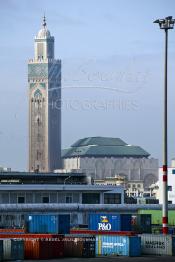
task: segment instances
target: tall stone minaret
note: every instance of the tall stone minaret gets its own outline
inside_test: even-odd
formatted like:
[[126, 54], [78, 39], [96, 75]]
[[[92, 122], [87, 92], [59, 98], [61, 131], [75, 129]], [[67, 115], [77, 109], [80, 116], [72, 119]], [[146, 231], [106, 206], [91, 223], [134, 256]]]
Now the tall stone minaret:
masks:
[[44, 16], [42, 27], [35, 38], [35, 50], [34, 59], [29, 60], [28, 67], [29, 100], [29, 171], [46, 172], [52, 171], [55, 169], [61, 168], [61, 60], [54, 59], [54, 37], [52, 36], [47, 28], [45, 16]]

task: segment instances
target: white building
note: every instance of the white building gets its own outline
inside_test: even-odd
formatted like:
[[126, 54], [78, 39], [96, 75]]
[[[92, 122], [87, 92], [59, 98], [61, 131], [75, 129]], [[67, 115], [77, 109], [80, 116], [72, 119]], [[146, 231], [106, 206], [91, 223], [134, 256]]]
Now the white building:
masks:
[[0, 172], [10, 172], [11, 170], [11, 168], [7, 167], [0, 166]]
[[62, 151], [63, 164], [64, 169], [71, 170], [79, 170], [89, 176], [90, 176], [96, 180], [100, 180], [109, 177], [121, 176], [126, 178], [127, 181], [136, 182], [135, 185], [139, 180], [143, 184], [144, 188], [147, 188], [158, 180], [158, 159], [150, 158], [150, 154], [140, 147], [136, 146], [129, 145], [120, 139], [119, 138], [97, 137], [90, 137], [88, 138], [80, 139], [69, 148]]
[[116, 176], [112, 177], [107, 177], [103, 179], [95, 180], [94, 179], [94, 184], [99, 185], [109, 185], [117, 186], [119, 185], [124, 187], [126, 194], [130, 197], [143, 197], [143, 195], [145, 192], [143, 184], [143, 181], [139, 180], [138, 181], [134, 180], [132, 181], [127, 180], [125, 176]]
[[[168, 199], [169, 203], [175, 204], [175, 161], [173, 158], [171, 165], [172, 166], [168, 168]], [[162, 179], [163, 173], [162, 168], [159, 168], [159, 182], [158, 186], [159, 188], [157, 194], [158, 199], [159, 197], [159, 203], [162, 204], [162, 184], [163, 186]]]

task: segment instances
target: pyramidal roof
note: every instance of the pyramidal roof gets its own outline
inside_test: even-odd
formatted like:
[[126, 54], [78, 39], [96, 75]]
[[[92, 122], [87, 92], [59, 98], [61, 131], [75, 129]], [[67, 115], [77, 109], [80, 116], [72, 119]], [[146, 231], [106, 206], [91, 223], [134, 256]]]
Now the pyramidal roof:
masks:
[[119, 138], [100, 137], [87, 137], [89, 138], [84, 138], [79, 140], [72, 145], [72, 147], [87, 146], [91, 145], [102, 146], [122, 146], [127, 145], [124, 141]]
[[62, 151], [62, 157], [65, 158], [69, 158], [81, 156], [82, 157], [132, 157], [136, 158], [149, 157], [150, 155], [149, 153], [139, 146], [128, 145], [128, 144], [119, 138], [101, 137], [88, 137], [79, 140], [76, 142], [69, 148]]

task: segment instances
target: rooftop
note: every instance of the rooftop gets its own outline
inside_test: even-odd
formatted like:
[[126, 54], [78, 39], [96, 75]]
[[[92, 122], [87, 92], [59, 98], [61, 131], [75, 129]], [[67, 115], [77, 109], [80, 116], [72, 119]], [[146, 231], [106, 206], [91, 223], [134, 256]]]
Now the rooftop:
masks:
[[88, 146], [92, 145], [105, 146], [123, 146], [127, 145], [124, 141], [119, 138], [100, 137], [90, 137], [86, 138], [80, 139], [71, 146], [73, 147]]
[[19, 192], [26, 191], [24, 192], [31, 191], [69, 191], [76, 192], [74, 191], [83, 192], [90, 192], [88, 191], [97, 192], [109, 192], [107, 191], [114, 192], [123, 192], [123, 187], [119, 186], [107, 185], [93, 185], [89, 184], [85, 185], [81, 184], [63, 184], [59, 185], [47, 184], [21, 184], [19, 189], [19, 185], [11, 184], [0, 184], [0, 191], [21, 191]]
[[69, 158], [81, 156], [82, 157], [133, 157], [138, 158], [145, 157], [149, 157], [150, 155], [149, 153], [139, 146], [136, 146], [130, 145], [125, 142], [119, 138], [101, 137], [87, 137], [89, 138], [84, 138], [79, 140], [72, 145], [71, 147], [62, 151], [62, 157], [65, 158]]
[[75, 184], [75, 185], [79, 184], [83, 185], [84, 184], [91, 184], [91, 178], [82, 173], [76, 173], [72, 172], [64, 173], [43, 173], [23, 172], [0, 172], [0, 188], [2, 184], [3, 186], [8, 185], [15, 185], [15, 184], [19, 186], [20, 184], [20, 191], [22, 187], [22, 184], [28, 185], [41, 184], [47, 186], [53, 184], [51, 185], [70, 184]]

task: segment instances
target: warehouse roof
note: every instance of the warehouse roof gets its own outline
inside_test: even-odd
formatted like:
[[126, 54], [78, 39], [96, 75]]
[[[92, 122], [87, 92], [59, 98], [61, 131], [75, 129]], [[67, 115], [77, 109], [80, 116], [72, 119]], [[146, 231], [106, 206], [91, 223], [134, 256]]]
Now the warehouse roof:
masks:
[[104, 185], [94, 185], [90, 184], [86, 185], [81, 184], [77, 185], [73, 184], [63, 184], [59, 185], [53, 184], [55, 185], [49, 184], [21, 184], [19, 189], [19, 185], [9, 184], [10, 185], [4, 184], [0, 184], [0, 191], [21, 191], [19, 192], [26, 191], [69, 191], [76, 192], [74, 191], [87, 192], [91, 191], [100, 192], [115, 192], [122, 193], [124, 190], [122, 186]]
[[97, 137], [89, 137], [87, 138], [81, 139], [76, 142], [69, 148], [62, 151], [62, 157], [64, 158], [68, 158], [80, 156], [85, 157], [138, 157], [149, 157], [150, 154], [144, 150], [144, 149], [139, 146], [137, 146], [129, 145], [119, 138]]

